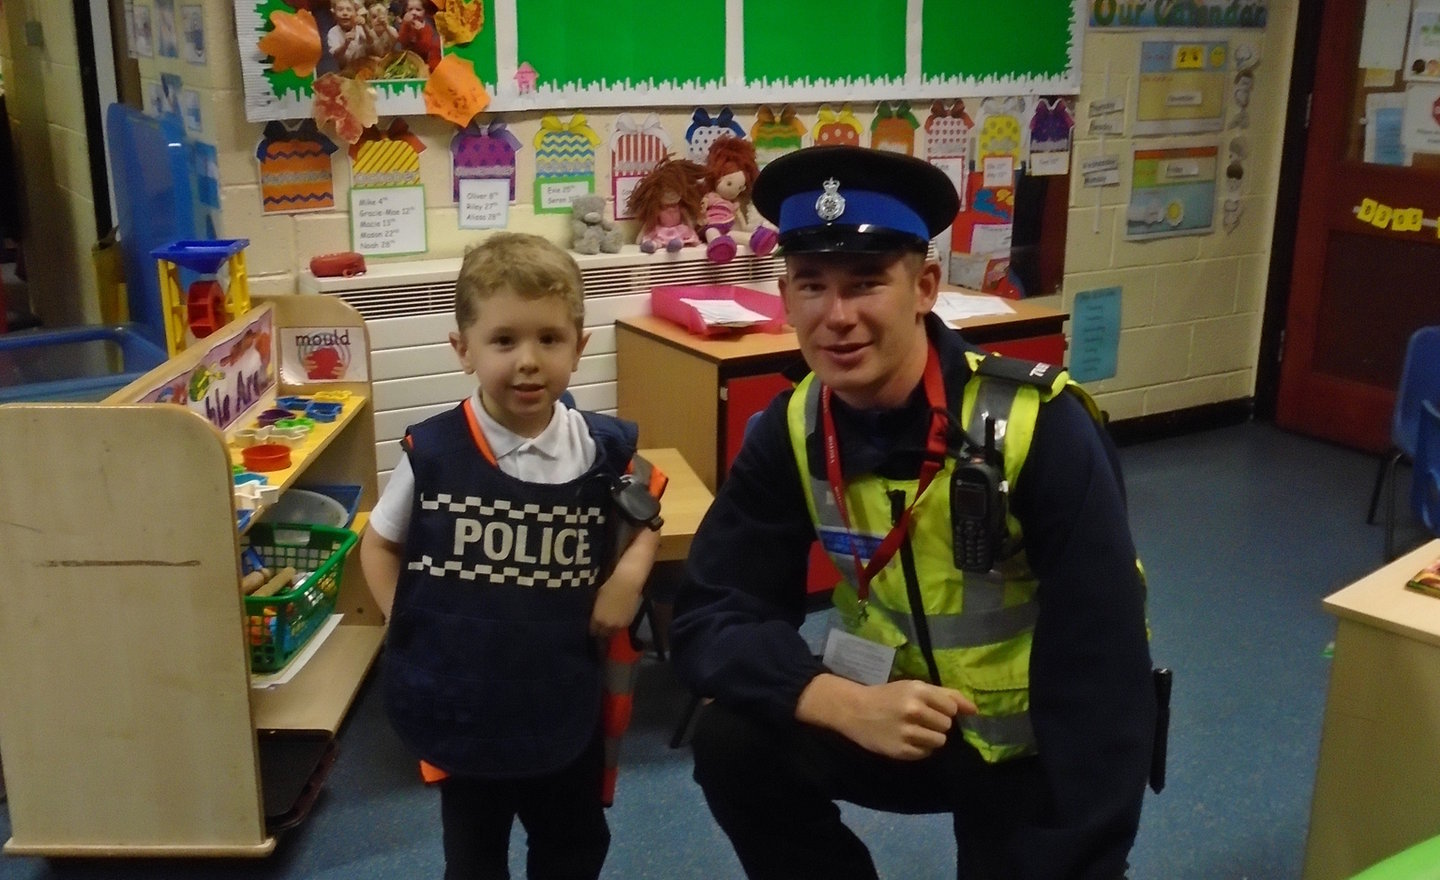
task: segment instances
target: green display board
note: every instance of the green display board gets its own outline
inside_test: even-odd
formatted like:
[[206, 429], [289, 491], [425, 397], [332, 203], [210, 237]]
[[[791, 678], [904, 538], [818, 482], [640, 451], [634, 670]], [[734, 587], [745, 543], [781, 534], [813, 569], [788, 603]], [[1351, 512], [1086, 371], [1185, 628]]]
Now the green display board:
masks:
[[643, 0], [512, 0], [513, 6], [500, 2], [494, 19], [487, 19], [488, 39], [496, 41], [496, 82], [481, 76], [494, 90], [493, 110], [856, 100], [916, 99], [990, 95], [1078, 93], [1079, 66], [1085, 7], [1074, 0], [690, 0], [676, 12]]
[[[1031, 94], [1078, 94], [1081, 45], [1087, 7], [1079, 0], [690, 0], [672, 7], [646, 0], [464, 0], [483, 7], [483, 26], [472, 40], [442, 50], [468, 63], [492, 96], [489, 111], [899, 100]], [[249, 121], [311, 116], [311, 73], [272, 69], [272, 58], [256, 48], [273, 27], [272, 16], [295, 16], [300, 0], [233, 0]], [[369, 75], [380, 116], [425, 113], [424, 78], [392, 77]], [[340, 60], [322, 51], [313, 76], [340, 69]], [[326, 32], [333, 26], [333, 15], [325, 5], [309, 25]]]

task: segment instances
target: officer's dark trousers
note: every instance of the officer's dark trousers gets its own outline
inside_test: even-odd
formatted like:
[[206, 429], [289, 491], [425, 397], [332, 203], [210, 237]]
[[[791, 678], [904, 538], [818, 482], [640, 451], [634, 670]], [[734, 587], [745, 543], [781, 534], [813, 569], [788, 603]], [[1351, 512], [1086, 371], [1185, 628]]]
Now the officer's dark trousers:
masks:
[[508, 880], [508, 853], [512, 823], [517, 814], [527, 833], [527, 873], [530, 880], [593, 880], [598, 877], [609, 847], [610, 835], [601, 800], [601, 781], [603, 770], [603, 742], [598, 736], [590, 747], [570, 766], [551, 776], [508, 780], [488, 780], [452, 777], [440, 782], [444, 856], [446, 861], [445, 880]]
[[836, 799], [879, 810], [902, 813], [953, 812], [960, 880], [999, 880], [1015, 876], [1004, 850], [1009, 828], [1028, 818], [1043, 815], [1045, 804], [1037, 760], [1021, 759], [990, 765], [956, 735], [946, 748], [922, 761], [899, 761], [881, 757], [836, 734], [804, 725], [779, 728], [712, 703], [703, 710], [693, 740], [695, 776], [719, 825], [727, 833], [750, 880], [872, 880], [878, 876], [866, 847], [842, 822]]

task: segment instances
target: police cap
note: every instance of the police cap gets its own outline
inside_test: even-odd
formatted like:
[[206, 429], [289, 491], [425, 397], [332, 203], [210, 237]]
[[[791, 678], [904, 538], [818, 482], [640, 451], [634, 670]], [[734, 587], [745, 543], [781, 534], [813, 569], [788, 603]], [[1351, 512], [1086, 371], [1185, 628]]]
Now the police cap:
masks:
[[900, 250], [926, 251], [930, 240], [954, 222], [960, 202], [948, 175], [930, 163], [898, 153], [851, 146], [829, 145], [802, 149], [777, 158], [761, 170], [753, 189], [753, 201], [761, 215], [778, 227], [780, 245], [786, 253], [828, 252], [879, 253]]

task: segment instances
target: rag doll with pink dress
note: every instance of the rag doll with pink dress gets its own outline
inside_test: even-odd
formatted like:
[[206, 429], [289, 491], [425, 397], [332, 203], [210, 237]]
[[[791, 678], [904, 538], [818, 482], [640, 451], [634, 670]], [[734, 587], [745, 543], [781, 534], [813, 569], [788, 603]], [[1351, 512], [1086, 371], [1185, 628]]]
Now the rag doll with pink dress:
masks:
[[708, 190], [701, 201], [704, 214], [703, 226], [707, 258], [716, 263], [728, 262], [737, 254], [738, 246], [731, 233], [750, 231], [748, 243], [754, 253], [763, 257], [774, 249], [778, 236], [774, 229], [758, 224], [752, 231], [749, 215], [751, 189], [759, 171], [753, 144], [743, 138], [727, 137], [716, 141], [710, 148], [705, 168], [705, 182]]
[[667, 157], [646, 174], [632, 192], [628, 201], [628, 212], [639, 220], [638, 244], [643, 252], [652, 253], [661, 249], [674, 253], [683, 247], [702, 244], [696, 228], [702, 213], [704, 167], [688, 160]]

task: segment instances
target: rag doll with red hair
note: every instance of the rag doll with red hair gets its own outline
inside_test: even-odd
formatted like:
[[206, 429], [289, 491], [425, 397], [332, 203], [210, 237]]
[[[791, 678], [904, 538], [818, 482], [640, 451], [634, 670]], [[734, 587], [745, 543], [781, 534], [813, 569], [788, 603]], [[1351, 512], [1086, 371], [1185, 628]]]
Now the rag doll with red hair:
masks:
[[704, 168], [693, 162], [672, 157], [662, 161], [646, 174], [632, 192], [628, 201], [628, 212], [639, 220], [638, 244], [643, 252], [652, 253], [660, 249], [677, 253], [683, 246], [698, 245], [702, 242], [696, 228], [702, 216]]
[[743, 138], [727, 137], [716, 141], [710, 148], [705, 167], [705, 181], [707, 190], [702, 202], [704, 215], [703, 226], [707, 258], [716, 263], [728, 262], [736, 255], [738, 247], [730, 232], [752, 231], [748, 243], [753, 252], [762, 256], [773, 251], [778, 236], [774, 230], [759, 224], [751, 231], [749, 215], [752, 187], [759, 172], [753, 144]]

